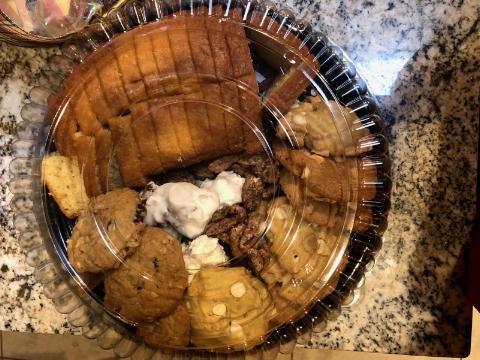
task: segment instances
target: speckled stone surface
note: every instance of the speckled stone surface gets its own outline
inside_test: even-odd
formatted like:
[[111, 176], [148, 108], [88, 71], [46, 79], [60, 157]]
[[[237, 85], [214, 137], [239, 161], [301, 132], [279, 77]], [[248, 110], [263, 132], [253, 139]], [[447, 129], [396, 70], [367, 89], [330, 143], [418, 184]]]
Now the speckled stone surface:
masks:
[[[480, 71], [480, 8], [476, 0], [418, 2], [413, 0], [391, 1], [302, 1], [287, 1], [288, 5], [310, 18], [316, 27], [324, 31], [348, 53], [370, 84], [380, 103], [380, 110], [386, 120], [393, 170], [393, 194], [389, 228], [375, 267], [367, 276], [364, 298], [360, 303], [344, 311], [336, 321], [330, 322], [324, 333], [314, 335], [310, 346], [321, 348], [460, 357], [468, 353], [470, 341], [470, 310], [464, 299], [465, 258], [475, 211], [476, 164], [479, 117]], [[66, 324], [64, 316], [57, 313], [34, 280], [16, 240], [12, 225], [12, 213], [8, 206], [11, 196], [7, 190], [8, 166], [11, 159], [10, 145], [15, 135], [15, 125], [18, 121], [20, 105], [53, 51], [20, 49], [0, 44], [0, 172], [0, 287], [0, 329], [48, 333], [73, 331]]]
[[40, 75], [40, 70], [45, 67], [47, 60], [56, 50], [36, 50], [11, 47], [0, 43], [0, 172], [1, 176], [0, 185], [0, 288], [0, 329], [5, 330], [25, 331], [55, 333], [63, 333], [70, 330], [65, 317], [57, 312], [50, 300], [43, 295], [41, 286], [37, 284], [32, 274], [32, 268], [26, 264], [24, 254], [18, 243], [18, 238], [15, 233], [13, 225], [13, 213], [8, 205], [12, 196], [9, 192], [7, 183], [9, 165], [12, 158], [12, 149], [11, 144], [15, 140], [16, 126], [20, 121], [20, 109], [32, 86], [36, 84]]

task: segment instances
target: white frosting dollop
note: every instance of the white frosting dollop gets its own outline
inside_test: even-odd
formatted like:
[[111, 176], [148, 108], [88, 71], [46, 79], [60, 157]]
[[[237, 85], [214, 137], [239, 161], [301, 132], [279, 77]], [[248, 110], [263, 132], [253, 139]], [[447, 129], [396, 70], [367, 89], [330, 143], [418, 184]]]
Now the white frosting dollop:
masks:
[[219, 241], [217, 238], [213, 238], [206, 235], [201, 235], [188, 244], [182, 244], [182, 248], [185, 265], [188, 272], [192, 275], [199, 271], [201, 267], [211, 265], [209, 266], [218, 265], [227, 262], [229, 259]]
[[242, 202], [242, 190], [245, 180], [244, 178], [237, 174], [232, 171], [223, 171], [217, 175], [217, 177], [213, 180], [206, 180], [201, 183], [201, 188], [214, 192], [218, 196], [220, 203], [220, 207], [229, 206]]
[[222, 207], [242, 202], [242, 190], [245, 179], [231, 171], [223, 171], [213, 180], [207, 180], [202, 182], [197, 186], [188, 182], [167, 183], [160, 186], [152, 183], [148, 185], [149, 190], [144, 192], [143, 196], [146, 198], [146, 215], [144, 221], [147, 225], [169, 224], [177, 231], [188, 238], [192, 239], [202, 234], [215, 211]]
[[152, 193], [148, 198], [146, 202], [146, 207], [147, 213], [144, 220], [147, 225], [164, 224], [168, 222], [180, 233], [189, 238], [195, 238], [201, 234], [210, 220], [213, 214], [219, 207], [219, 198], [215, 193], [186, 182], [179, 182], [175, 183], [167, 183], [160, 186], [152, 185], [154, 189]]

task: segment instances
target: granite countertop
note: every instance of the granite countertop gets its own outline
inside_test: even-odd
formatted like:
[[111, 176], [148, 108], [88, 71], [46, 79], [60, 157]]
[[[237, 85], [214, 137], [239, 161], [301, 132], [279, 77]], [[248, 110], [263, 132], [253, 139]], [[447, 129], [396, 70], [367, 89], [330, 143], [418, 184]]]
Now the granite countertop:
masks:
[[[310, 346], [321, 348], [460, 357], [468, 354], [470, 341], [471, 311], [465, 300], [465, 258], [475, 213], [475, 196], [479, 97], [480, 91], [480, 8], [477, 0], [387, 1], [342, 1], [288, 0], [288, 4], [307, 17], [348, 53], [370, 84], [379, 101], [381, 112], [385, 119], [392, 160], [393, 178], [392, 207], [382, 249], [374, 267], [367, 277], [364, 299], [352, 308], [345, 310], [336, 321], [330, 322], [326, 331], [315, 335]], [[20, 106], [51, 55], [59, 50], [38, 50], [18, 48], [0, 43], [0, 287], [0, 329], [49, 333], [68, 333], [73, 331], [36, 284], [16, 239], [12, 223], [13, 214], [8, 205], [11, 195], [7, 189], [8, 169]]]

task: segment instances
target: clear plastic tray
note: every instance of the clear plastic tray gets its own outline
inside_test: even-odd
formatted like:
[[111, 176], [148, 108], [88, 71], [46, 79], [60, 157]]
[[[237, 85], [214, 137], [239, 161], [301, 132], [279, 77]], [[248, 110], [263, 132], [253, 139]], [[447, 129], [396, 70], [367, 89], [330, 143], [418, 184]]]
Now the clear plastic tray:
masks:
[[[341, 306], [357, 300], [365, 271], [381, 246], [381, 236], [386, 229], [390, 187], [388, 152], [375, 102], [344, 52], [304, 22], [296, 21], [291, 12], [268, 4], [243, 1], [170, 3], [152, 0], [142, 5], [131, 3], [89, 27], [63, 46], [64, 55], [55, 57], [22, 110], [23, 122], [14, 145], [16, 158], [11, 165], [12, 206], [16, 211], [15, 222], [30, 265], [35, 266], [37, 277], [60, 311], [89, 338], [96, 338], [103, 348], [114, 348], [118, 356], [138, 358], [185, 356], [211, 357], [223, 353], [231, 357], [260, 356], [273, 359], [278, 352], [289, 354], [296, 343], [304, 344], [338, 314]], [[147, 200], [153, 179], [157, 185], [174, 183], [172, 172], [185, 169], [195, 185], [182, 186], [197, 197], [199, 189], [211, 189], [204, 178], [216, 178], [215, 164], [205, 167], [224, 155], [234, 156], [221, 162], [227, 175], [263, 184], [253, 192], [242, 191], [242, 201], [225, 199], [230, 214], [207, 219], [208, 236], [218, 238], [229, 258], [187, 270], [179, 255], [180, 247], [167, 233], [166, 222], [181, 233], [172, 235], [186, 247], [207, 230], [185, 226], [176, 196], [157, 195], [178, 213], [169, 208], [147, 225], [141, 225], [145, 208], [160, 211]], [[77, 159], [79, 176], [86, 189], [79, 192], [79, 202], [85, 204], [79, 220], [65, 209], [57, 183], [48, 183], [47, 161], [56, 154]], [[60, 188], [70, 185], [70, 177], [63, 177]], [[165, 274], [158, 264], [166, 264], [171, 270]], [[187, 312], [191, 325], [183, 324]], [[190, 331], [188, 338], [178, 330]], [[118, 185], [118, 169], [123, 182]], [[142, 216], [133, 220], [138, 209]]]

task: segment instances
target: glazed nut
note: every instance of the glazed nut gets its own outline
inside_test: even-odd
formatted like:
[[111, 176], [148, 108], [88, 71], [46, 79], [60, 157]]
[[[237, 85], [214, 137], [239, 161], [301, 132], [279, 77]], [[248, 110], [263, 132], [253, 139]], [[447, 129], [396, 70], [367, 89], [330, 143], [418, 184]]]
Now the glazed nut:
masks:
[[226, 313], [226, 305], [223, 303], [219, 303], [215, 305], [214, 305], [212, 309], [213, 314], [219, 316], [224, 316]]
[[230, 288], [231, 293], [233, 297], [239, 298], [243, 296], [246, 292], [246, 289], [244, 284], [240, 282], [236, 282], [238, 283], [234, 283]]

